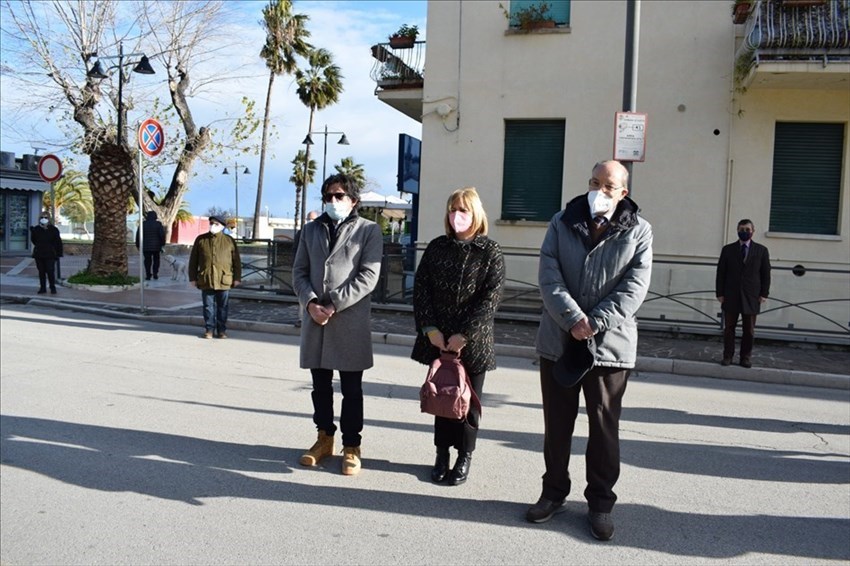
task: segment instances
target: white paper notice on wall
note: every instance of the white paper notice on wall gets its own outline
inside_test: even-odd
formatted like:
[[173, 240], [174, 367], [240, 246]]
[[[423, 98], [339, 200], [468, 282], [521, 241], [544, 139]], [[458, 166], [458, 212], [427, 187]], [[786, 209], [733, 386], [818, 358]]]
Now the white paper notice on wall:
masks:
[[615, 112], [614, 159], [620, 161], [632, 161], [643, 162], [645, 158], [647, 113]]

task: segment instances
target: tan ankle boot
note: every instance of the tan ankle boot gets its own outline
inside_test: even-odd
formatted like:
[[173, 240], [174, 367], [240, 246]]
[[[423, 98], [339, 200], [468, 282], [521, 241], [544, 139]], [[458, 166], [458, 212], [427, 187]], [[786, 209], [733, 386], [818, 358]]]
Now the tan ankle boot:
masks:
[[342, 474], [345, 475], [356, 475], [361, 471], [360, 447], [344, 447], [343, 451]]
[[299, 461], [301, 465], [310, 467], [316, 465], [324, 458], [333, 454], [334, 450], [334, 436], [325, 434], [325, 431], [319, 430], [317, 440], [311, 448], [301, 457]]

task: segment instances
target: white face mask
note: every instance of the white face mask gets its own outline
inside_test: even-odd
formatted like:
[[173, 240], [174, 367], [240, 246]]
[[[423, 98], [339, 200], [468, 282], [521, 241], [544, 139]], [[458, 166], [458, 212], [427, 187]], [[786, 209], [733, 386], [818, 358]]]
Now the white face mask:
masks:
[[39, 221], [40, 225], [45, 226], [49, 223], [49, 219], [45, 218], [40, 218]]
[[588, 203], [590, 207], [591, 215], [594, 216], [604, 215], [613, 208], [614, 203], [614, 199], [604, 193], [600, 190], [590, 190], [587, 194]]
[[325, 210], [331, 219], [335, 221], [339, 221], [343, 220], [349, 216], [352, 209], [352, 205], [349, 199], [346, 198], [341, 201], [337, 200], [325, 204]]
[[216, 234], [220, 233], [223, 229], [223, 226], [219, 224], [211, 224], [209, 230], [211, 233]]

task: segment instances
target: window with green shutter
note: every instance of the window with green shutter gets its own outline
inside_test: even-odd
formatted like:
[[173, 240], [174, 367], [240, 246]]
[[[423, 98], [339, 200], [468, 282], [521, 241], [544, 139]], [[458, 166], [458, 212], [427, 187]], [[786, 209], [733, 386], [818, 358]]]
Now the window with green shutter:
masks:
[[512, 26], [518, 26], [519, 22], [517, 16], [518, 12], [538, 7], [544, 3], [548, 5], [548, 9], [545, 13], [546, 16], [554, 20], [556, 25], [561, 26], [569, 25], [570, 21], [570, 0], [549, 0], [544, 2], [544, 0], [510, 0], [510, 21]]
[[505, 120], [505, 135], [501, 218], [505, 220], [548, 221], [561, 207], [565, 138], [565, 120]]
[[842, 160], [845, 132], [845, 125], [841, 123], [776, 122], [775, 132], [769, 230], [773, 232], [837, 235], [838, 231]]

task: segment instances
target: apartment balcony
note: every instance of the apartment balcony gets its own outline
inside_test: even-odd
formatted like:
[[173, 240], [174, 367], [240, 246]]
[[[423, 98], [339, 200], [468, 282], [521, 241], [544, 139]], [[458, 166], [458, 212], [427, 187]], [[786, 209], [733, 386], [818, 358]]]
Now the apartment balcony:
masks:
[[376, 83], [375, 95], [383, 102], [409, 117], [421, 123], [424, 75], [425, 41], [416, 41], [411, 48], [393, 48], [390, 43], [382, 43], [371, 46], [372, 55], [375, 61], [369, 75]]
[[790, 89], [850, 89], [850, 0], [761, 0], [750, 4], [751, 10], [745, 22], [745, 29], [735, 56], [735, 86], [740, 90], [751, 88]]

